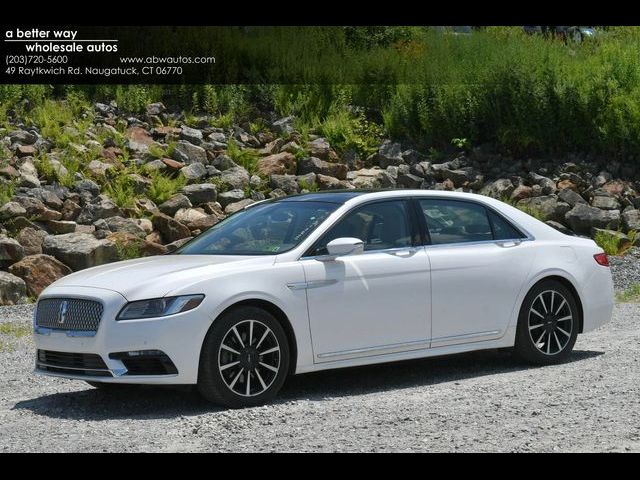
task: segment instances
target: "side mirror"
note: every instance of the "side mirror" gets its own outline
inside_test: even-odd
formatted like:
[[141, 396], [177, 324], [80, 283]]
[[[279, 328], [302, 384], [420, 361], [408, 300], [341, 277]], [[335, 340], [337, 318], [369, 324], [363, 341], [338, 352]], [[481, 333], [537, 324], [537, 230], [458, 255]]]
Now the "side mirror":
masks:
[[346, 237], [342, 237], [333, 240], [327, 244], [327, 249], [329, 256], [333, 257], [362, 254], [364, 250], [364, 242], [358, 238]]

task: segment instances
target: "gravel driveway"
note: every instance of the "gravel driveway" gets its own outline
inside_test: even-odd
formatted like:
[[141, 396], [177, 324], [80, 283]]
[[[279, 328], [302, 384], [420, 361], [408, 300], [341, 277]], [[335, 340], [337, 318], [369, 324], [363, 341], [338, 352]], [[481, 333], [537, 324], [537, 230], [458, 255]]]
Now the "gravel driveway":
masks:
[[0, 308], [0, 451], [367, 451], [640, 451], [640, 304], [617, 304], [612, 322], [597, 331], [579, 337], [571, 362], [559, 366], [532, 368], [514, 361], [506, 352], [492, 351], [303, 375], [289, 379], [276, 404], [243, 410], [225, 410], [208, 405], [193, 391], [166, 388], [134, 387], [115, 393], [102, 392], [80, 382], [33, 376], [33, 343], [29, 335], [31, 306]]

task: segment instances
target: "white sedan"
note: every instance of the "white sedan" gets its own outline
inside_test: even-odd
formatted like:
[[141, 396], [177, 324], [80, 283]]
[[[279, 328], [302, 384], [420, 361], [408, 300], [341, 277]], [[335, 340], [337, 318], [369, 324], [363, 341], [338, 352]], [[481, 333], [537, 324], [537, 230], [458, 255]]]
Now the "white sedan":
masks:
[[578, 334], [592, 330], [609, 320], [613, 309], [613, 285], [606, 255], [592, 240], [569, 236], [500, 201], [474, 194], [417, 190], [390, 191], [342, 191], [306, 194], [257, 203], [231, 216], [168, 255], [112, 263], [71, 274], [50, 285], [39, 298], [34, 319], [37, 373], [84, 380], [97, 387], [113, 387], [117, 384], [196, 384], [206, 399], [231, 407], [257, 406], [274, 397], [290, 374], [512, 346], [519, 358], [542, 365], [561, 362], [570, 355]]

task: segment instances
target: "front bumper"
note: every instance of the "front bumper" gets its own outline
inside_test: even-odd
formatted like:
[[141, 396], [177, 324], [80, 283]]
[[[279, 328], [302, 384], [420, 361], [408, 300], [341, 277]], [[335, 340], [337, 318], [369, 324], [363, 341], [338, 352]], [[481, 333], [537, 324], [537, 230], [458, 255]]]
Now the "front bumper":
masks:
[[[211, 322], [201, 305], [196, 309], [169, 317], [150, 319], [123, 321], [115, 321], [116, 315], [128, 301], [120, 294], [111, 290], [86, 287], [55, 287], [49, 289], [41, 298], [61, 297], [68, 298], [81, 298], [97, 300], [103, 303], [104, 310], [101, 322], [95, 334], [81, 334], [49, 329], [34, 329], [34, 338], [37, 350], [48, 352], [59, 352], [73, 354], [93, 354], [98, 355], [106, 367], [106, 373], [103, 368], [92, 371], [79, 364], [77, 369], [63, 368], [38, 367], [39, 362], [36, 357], [36, 374], [109, 383], [158, 384], [197, 384], [199, 359], [202, 342]], [[143, 375], [130, 371], [132, 363], [127, 369], [127, 360], [122, 360], [122, 352], [159, 351], [167, 356], [175, 367], [174, 373]]]

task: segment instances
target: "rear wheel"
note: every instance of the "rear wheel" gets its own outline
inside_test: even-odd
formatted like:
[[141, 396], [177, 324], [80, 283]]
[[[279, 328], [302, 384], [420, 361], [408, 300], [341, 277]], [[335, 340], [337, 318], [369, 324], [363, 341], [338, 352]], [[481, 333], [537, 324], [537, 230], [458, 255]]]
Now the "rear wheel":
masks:
[[579, 322], [579, 312], [575, 298], [572, 292], [561, 283], [555, 280], [544, 280], [535, 285], [526, 296], [520, 311], [514, 350], [517, 356], [528, 362], [543, 365], [559, 363], [567, 359], [571, 352], [577, 338]]
[[209, 401], [233, 408], [239, 408], [263, 404], [274, 397], [283, 385], [289, 369], [289, 348], [286, 335], [280, 323], [267, 311], [254, 307], [241, 307], [234, 309], [215, 321], [204, 342], [200, 362], [198, 388], [201, 394]]

